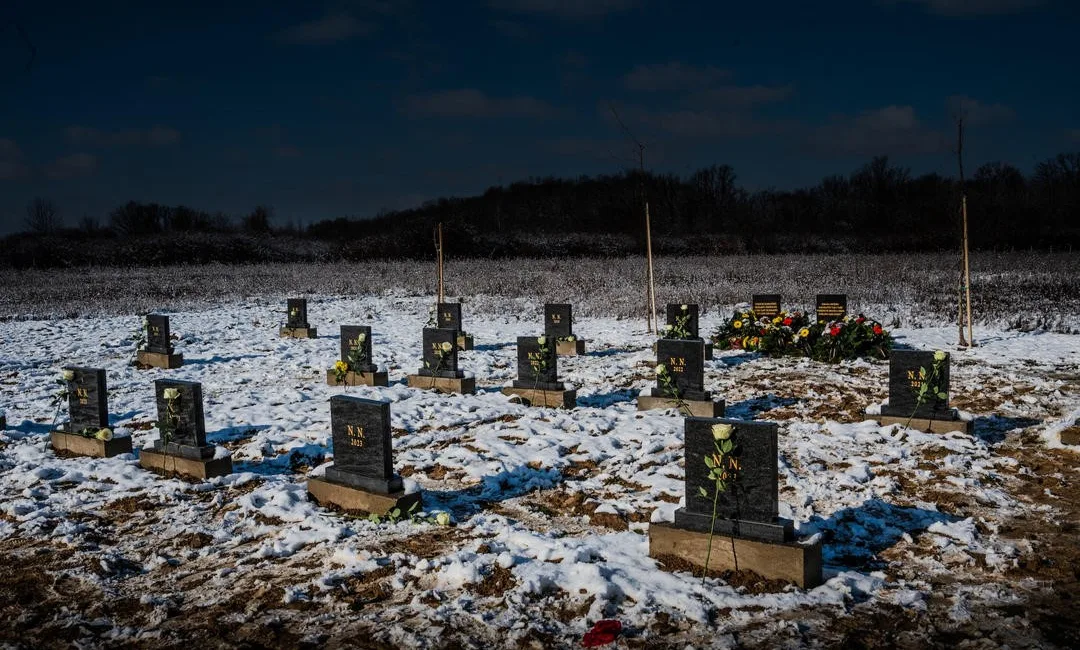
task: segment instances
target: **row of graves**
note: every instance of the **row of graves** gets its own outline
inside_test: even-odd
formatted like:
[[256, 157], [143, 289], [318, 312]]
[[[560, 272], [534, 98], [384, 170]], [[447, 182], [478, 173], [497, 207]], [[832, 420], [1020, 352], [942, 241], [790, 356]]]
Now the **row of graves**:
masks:
[[[639, 396], [638, 409], [674, 408], [684, 416], [685, 501], [670, 523], [650, 523], [650, 556], [679, 558], [712, 571], [743, 569], [808, 588], [822, 582], [821, 541], [797, 540], [792, 522], [778, 516], [778, 424], [724, 419], [724, 402], [704, 390], [705, 341], [699, 336], [697, 305], [668, 305], [666, 335], [657, 341], [656, 386]], [[336, 394], [329, 400], [333, 462], [322, 475], [307, 477], [308, 495], [321, 505], [359, 513], [414, 513], [422, 508], [422, 493], [408, 492], [394, 470], [389, 402]], [[231, 454], [206, 441], [201, 383], [160, 379], [154, 381], [159, 437], [139, 452], [139, 464], [149, 471], [204, 480], [233, 473]], [[927, 431], [971, 430], [949, 406], [949, 356], [943, 352], [900, 351], [890, 357], [889, 402], [879, 415], [867, 416], [884, 424], [897, 423]], [[558, 354], [582, 354], [585, 346], [573, 335], [571, 305], [546, 305], [543, 335], [518, 338], [518, 377], [502, 393], [535, 406], [576, 407], [576, 392], [557, 379]], [[52, 445], [59, 453], [106, 457], [134, 452], [131, 437], [113, 437], [109, 425], [106, 374], [102, 369], [71, 367], [62, 370], [69, 420], [51, 433]], [[423, 328], [423, 366], [406, 380], [411, 387], [461, 393], [473, 393], [476, 381], [457, 368], [457, 353], [464, 346], [459, 304], [443, 327]], [[328, 384], [387, 386], [387, 375], [373, 362], [371, 328], [364, 326], [342, 326], [340, 366], [327, 372]], [[167, 317], [147, 319], [147, 352], [172, 355]], [[289, 329], [315, 330], [306, 324], [306, 303], [289, 300], [289, 313], [304, 318]], [[715, 544], [716, 536], [730, 543]]]

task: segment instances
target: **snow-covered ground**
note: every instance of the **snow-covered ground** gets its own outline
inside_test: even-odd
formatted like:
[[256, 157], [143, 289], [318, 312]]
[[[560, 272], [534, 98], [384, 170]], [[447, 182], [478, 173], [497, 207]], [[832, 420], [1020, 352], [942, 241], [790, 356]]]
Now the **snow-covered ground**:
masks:
[[[255, 299], [201, 311], [168, 314], [185, 366], [175, 370], [137, 370], [132, 365], [139, 316], [0, 323], [0, 399], [9, 423], [0, 440], [0, 563], [14, 595], [0, 596], [0, 639], [36, 646], [34, 634], [93, 643], [178, 644], [195, 634], [281, 647], [363, 639], [410, 647], [480, 644], [556, 647], [575, 644], [597, 619], [618, 618], [626, 628], [623, 645], [827, 644], [851, 639], [841, 623], [872, 611], [898, 620], [933, 621], [909, 630], [915, 640], [977, 628], [997, 642], [1057, 642], [1049, 631], [1001, 616], [1000, 629], [987, 623], [986, 609], [1018, 603], [1047, 586], [1025, 569], [1036, 550], [1020, 521], [1061, 522], [1056, 500], [1075, 500], [1076, 454], [1057, 439], [1080, 415], [1080, 336], [976, 328], [978, 347], [957, 352], [955, 327], [896, 330], [900, 345], [953, 351], [953, 404], [975, 421], [975, 435], [918, 433], [862, 419], [887, 397], [887, 363], [859, 361], [833, 365], [724, 351], [706, 365], [706, 388], [727, 401], [729, 417], [780, 422], [780, 509], [803, 536], [822, 535], [827, 582], [811, 591], [710, 578], [664, 569], [648, 556], [648, 522], [670, 520], [683, 495], [682, 420], [672, 412], [638, 412], [633, 398], [653, 383], [651, 343], [641, 321], [578, 317], [574, 333], [588, 341], [588, 356], [559, 359], [560, 377], [578, 387], [578, 408], [571, 411], [530, 408], [509, 402], [498, 390], [516, 371], [515, 337], [539, 333], [541, 304], [528, 305], [517, 316], [464, 313], [477, 349], [461, 354], [461, 367], [477, 376], [477, 395], [442, 395], [405, 387], [404, 378], [420, 366], [420, 331], [428, 317], [428, 298], [388, 296], [309, 299], [309, 319], [319, 332], [318, 340], [278, 339], [284, 301]], [[135, 454], [108, 459], [58, 458], [48, 447], [55, 379], [64, 364], [107, 368], [111, 422], [140, 448], [156, 437], [152, 380], [165, 377], [202, 382], [208, 438], [233, 452], [234, 474], [201, 484], [160, 478], [139, 468]], [[392, 401], [395, 469], [423, 490], [427, 512], [449, 511], [454, 524], [374, 523], [317, 507], [306, 498], [305, 480], [331, 462], [328, 398], [344, 392]], [[341, 324], [372, 325], [375, 360], [391, 374], [388, 388], [338, 388], [325, 385], [325, 372], [337, 358]], [[715, 311], [702, 318], [702, 332], [711, 332], [720, 318]], [[1033, 463], [1033, 452], [1057, 459], [1052, 469]], [[1055, 479], [1032, 490], [1030, 478], [1040, 471]]]

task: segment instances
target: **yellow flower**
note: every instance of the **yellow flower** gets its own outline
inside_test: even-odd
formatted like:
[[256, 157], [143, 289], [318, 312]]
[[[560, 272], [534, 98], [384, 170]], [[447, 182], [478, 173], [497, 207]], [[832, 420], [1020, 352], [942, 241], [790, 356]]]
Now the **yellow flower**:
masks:
[[111, 440], [113, 437], [113, 431], [106, 427], [99, 430], [95, 433], [95, 436], [98, 440], [107, 441]]
[[348, 364], [341, 360], [337, 360], [334, 365], [334, 368], [337, 372], [344, 373], [348, 371]]
[[798, 332], [799, 336], [804, 338], [808, 337], [810, 333], [809, 329], [804, 327]]
[[172, 401], [178, 399], [180, 394], [179, 390], [175, 388], [167, 388], [163, 390], [162, 395], [164, 399], [168, 401]]
[[546, 338], [545, 336], [541, 336], [536, 339], [538, 345], [543, 346], [546, 344]]
[[67, 381], [71, 381], [75, 379], [75, 374], [73, 370], [66, 369], [62, 371], [62, 375], [63, 379]]
[[941, 362], [945, 360], [947, 356], [946, 352], [942, 351], [943, 350], [939, 350], [934, 352], [934, 361]]
[[737, 320], [733, 322], [733, 328], [737, 329], [741, 328], [743, 324], [741, 320]]
[[435, 517], [436, 523], [441, 526], [445, 526], [449, 525], [451, 519], [449, 513], [445, 512], [439, 512]]
[[661, 375], [665, 373], [666, 371], [666, 366], [663, 364], [658, 364], [655, 368], [655, 370], [656, 374]]
[[783, 319], [779, 316], [772, 318], [772, 323], [775, 324], [779, 324], [782, 320]]
[[712, 434], [715, 440], [726, 440], [730, 438], [733, 431], [733, 426], [729, 424], [721, 423], [711, 426]]

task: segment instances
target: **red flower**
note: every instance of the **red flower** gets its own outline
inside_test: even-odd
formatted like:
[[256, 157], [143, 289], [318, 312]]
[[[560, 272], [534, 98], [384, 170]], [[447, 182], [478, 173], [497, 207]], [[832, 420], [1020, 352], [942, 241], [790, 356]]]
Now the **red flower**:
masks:
[[876, 335], [880, 335], [884, 332], [882, 328], [879, 324], [875, 324], [873, 327], [873, 333]]
[[792, 318], [788, 317], [783, 320], [783, 325], [788, 326], [792, 325]]
[[766, 329], [763, 328], [759, 330], [761, 335], [765, 335], [766, 333]]
[[831, 328], [830, 332], [831, 336], [835, 337], [839, 335], [841, 331], [841, 329], [839, 326], [835, 326]]
[[856, 321], [857, 324], [861, 324], [865, 322], [866, 318], [861, 316], [857, 318]]
[[622, 630], [622, 626], [620, 621], [612, 619], [598, 621], [584, 636], [582, 640], [582, 646], [588, 648], [602, 646], [614, 642]]

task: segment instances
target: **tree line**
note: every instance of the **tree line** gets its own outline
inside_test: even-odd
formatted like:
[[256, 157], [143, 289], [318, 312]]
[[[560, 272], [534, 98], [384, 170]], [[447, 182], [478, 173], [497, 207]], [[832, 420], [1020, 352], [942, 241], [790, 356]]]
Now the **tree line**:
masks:
[[1065, 153], [1038, 163], [1029, 176], [1007, 163], [981, 165], [962, 187], [956, 179], [934, 173], [917, 176], [882, 155], [846, 175], [831, 175], [812, 187], [793, 190], [744, 190], [730, 165], [712, 165], [685, 177], [637, 171], [573, 179], [541, 178], [490, 188], [480, 196], [431, 200], [416, 208], [382, 213], [371, 219], [335, 218], [300, 227], [293, 223], [275, 226], [271, 207], [261, 206], [238, 218], [185, 207], [131, 201], [110, 211], [104, 224], [85, 216], [76, 227], [62, 227], [59, 208], [41, 197], [27, 206], [26, 231], [0, 239], [0, 258], [9, 266], [148, 265], [196, 262], [328, 261], [379, 258], [429, 258], [433, 254], [432, 227], [443, 222], [447, 254], [459, 257], [606, 255], [640, 254], [644, 245], [644, 202], [649, 202], [654, 250], [660, 254], [717, 254], [743, 252], [891, 252], [950, 249], [958, 246], [960, 196], [968, 196], [971, 244], [975, 249], [1070, 248], [1080, 242], [1080, 153]]

